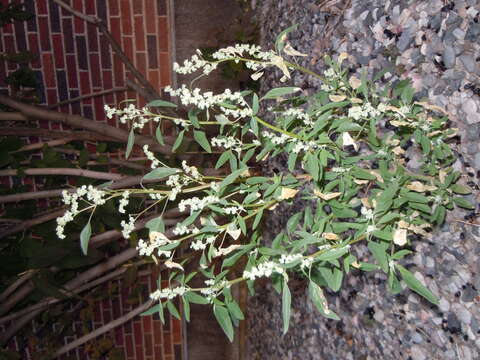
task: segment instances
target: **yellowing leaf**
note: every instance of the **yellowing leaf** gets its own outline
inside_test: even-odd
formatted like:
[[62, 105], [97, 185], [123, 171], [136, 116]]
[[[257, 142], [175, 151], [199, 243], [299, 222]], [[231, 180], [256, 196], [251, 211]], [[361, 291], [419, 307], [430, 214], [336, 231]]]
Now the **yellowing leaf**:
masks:
[[226, 255], [237, 249], [241, 247], [241, 245], [237, 244], [233, 244], [235, 245], [231, 245], [226, 248], [222, 248], [217, 250], [215, 254], [215, 257], [222, 256]]
[[398, 225], [399, 227], [405, 229], [409, 229], [407, 228], [411, 225], [403, 220], [400, 220], [398, 223]]
[[179, 264], [169, 260], [166, 260], [168, 261], [164, 261], [166, 262], [164, 263], [167, 268], [176, 268], [180, 270], [184, 271], [184, 268]]
[[445, 170], [441, 169], [439, 172], [439, 178], [441, 183], [444, 184], [445, 182], [445, 181], [447, 174]]
[[429, 110], [431, 110], [441, 112], [448, 115], [448, 112], [446, 111], [442, 108], [438, 106], [429, 104], [425, 102], [415, 102], [413, 103], [421, 106]]
[[290, 43], [287, 43], [283, 50], [287, 55], [294, 56], [298, 56], [305, 57], [309, 55], [300, 52], [293, 48]]
[[335, 102], [340, 102], [346, 99], [346, 96], [342, 95], [329, 95], [329, 97], [330, 101]]
[[337, 192], [325, 194], [320, 192], [319, 190], [315, 189], [314, 192], [314, 194], [323, 200], [327, 201], [335, 198], [341, 195], [342, 194], [341, 192]]
[[397, 127], [404, 126], [410, 126], [410, 123], [406, 121], [396, 120], [392, 120], [389, 122], [393, 125]]
[[369, 180], [364, 180], [356, 179], [354, 178], [353, 180], [356, 184], [361, 185], [363, 185], [369, 183]]
[[339, 54], [338, 59], [338, 63], [341, 64], [344, 60], [348, 58], [348, 53], [344, 52], [343, 52]]
[[234, 224], [232, 224], [228, 226], [226, 232], [235, 240], [236, 240], [240, 237], [241, 233], [241, 229], [237, 228], [236, 227]]
[[399, 156], [405, 154], [405, 150], [404, 150], [400, 147], [398, 146], [394, 148], [393, 147], [392, 151], [395, 155]]
[[396, 245], [400, 246], [404, 246], [407, 242], [407, 230], [403, 228], [400, 228], [396, 229], [393, 235], [393, 241]]
[[352, 98], [349, 100], [353, 103], [358, 104], [363, 103], [363, 100], [355, 97], [353, 98]]
[[285, 187], [282, 187], [281, 192], [280, 199], [283, 200], [289, 199], [295, 197], [298, 192], [298, 190]]
[[405, 187], [409, 188], [408, 189], [413, 191], [420, 192], [432, 191], [438, 189], [434, 186], [426, 185], [418, 181], [414, 181]]
[[284, 75], [284, 77], [290, 79], [291, 77], [288, 69], [286, 64], [282, 57], [278, 56], [279, 55], [274, 55], [272, 58], [271, 63], [279, 68], [281, 68], [280, 69]]
[[258, 72], [251, 75], [252, 80], [256, 81], [263, 76], [264, 72]]
[[170, 241], [163, 233], [155, 231], [151, 231], [149, 234], [149, 238], [151, 242], [153, 242], [160, 239], [160, 240], [169, 241]]
[[[365, 206], [366, 208], [370, 208], [373, 206], [370, 203], [368, 198], [362, 198], [360, 199], [364, 207]], [[367, 180], [366, 180], [367, 182], [369, 181]]]
[[328, 240], [337, 240], [339, 239], [338, 235], [337, 235], [334, 233], [323, 233], [322, 236], [323, 237]]
[[357, 78], [354, 76], [352, 76], [349, 80], [349, 82], [350, 86], [354, 89], [358, 89], [361, 85], [361, 81]]
[[354, 148], [357, 152], [358, 148], [358, 145], [353, 139], [348, 132], [344, 132], [342, 135], [343, 143], [344, 146], [353, 145]]
[[280, 204], [276, 203], [267, 208], [268, 210], [272, 211]]

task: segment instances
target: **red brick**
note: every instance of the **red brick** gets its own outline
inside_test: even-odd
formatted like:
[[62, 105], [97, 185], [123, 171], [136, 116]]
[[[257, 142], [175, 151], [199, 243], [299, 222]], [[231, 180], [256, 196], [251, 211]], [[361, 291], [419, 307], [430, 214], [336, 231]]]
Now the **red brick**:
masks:
[[121, 0], [121, 4], [120, 5], [121, 9], [122, 29], [122, 34], [125, 35], [131, 35], [133, 31], [132, 24], [132, 12], [130, 6], [130, 0]]
[[172, 317], [172, 325], [173, 341], [176, 345], [177, 344], [181, 343], [181, 321], [177, 319], [173, 319]]
[[43, 72], [45, 84], [46, 87], [56, 87], [55, 74], [52, 55], [53, 54], [45, 53], [42, 56]]
[[119, 7], [118, 0], [109, 0], [109, 12], [110, 16], [117, 16], [120, 14], [119, 11]]
[[145, 0], [145, 6], [146, 4], [145, 10], [146, 32], [149, 34], [155, 34], [156, 32], [156, 16], [153, 15], [156, 14], [156, 1], [149, 0]]
[[[84, 33], [85, 29], [85, 21], [81, 19], [78, 17], [74, 16], [74, 29], [75, 33]], [[83, 7], [83, 1], [81, 0], [73, 0], [73, 5], [74, 9], [80, 11], [78, 12], [84, 12]]]
[[41, 67], [41, 64], [39, 55], [40, 53], [37, 34], [30, 34], [28, 35], [29, 47], [29, 51], [36, 55], [36, 59], [32, 61], [32, 68], [37, 69]]
[[36, 0], [35, 2], [37, 6], [37, 14], [40, 15], [44, 15], [48, 14], [48, 11], [47, 0]]
[[135, 356], [134, 349], [133, 339], [131, 335], [126, 335], [125, 338], [125, 348], [127, 357], [131, 357]]
[[[47, 94], [46, 93], [47, 100], [47, 104], [50, 105], [57, 103], [57, 90], [55, 89], [48, 89], [46, 90]], [[55, 123], [52, 123], [52, 125], [55, 125]]]
[[123, 38], [122, 36], [123, 46], [123, 50], [124, 52], [130, 60], [133, 60], [134, 58], [133, 53], [134, 55], [133, 46], [133, 38], [129, 36], [124, 36]]
[[96, 11], [95, 4], [96, 6], [96, 1], [87, 0], [85, 3], [85, 13], [89, 15], [96, 15]]
[[142, 0], [135, 0], [133, 1], [132, 2], [133, 8], [133, 12], [135, 15], [139, 15], [143, 14], [143, 4]]
[[7, 33], [13, 33], [14, 29], [13, 24], [9, 24], [5, 25], [2, 29], [2, 32]]
[[115, 40], [121, 44], [121, 37], [122, 33], [121, 30], [121, 23], [119, 18], [111, 18], [110, 21], [110, 31], [111, 35], [115, 38]]
[[38, 22], [40, 37], [40, 47], [42, 51], [50, 51], [51, 49], [51, 42], [49, 26], [48, 17], [47, 17], [41, 16], [43, 17], [38, 17]]
[[[13, 36], [8, 35], [4, 35], [5, 51], [7, 53], [16, 53], [15, 44], [15, 40]], [[15, 63], [11, 62], [7, 62], [7, 69], [10, 70], [15, 70], [17, 69], [17, 65]]]
[[123, 328], [120, 326], [115, 329], [115, 342], [116, 346], [121, 347], [123, 347], [124, 343], [124, 337]]
[[135, 359], [138, 360], [144, 360], [144, 356], [143, 347], [139, 346], [137, 346], [136, 349], [136, 354]]
[[91, 24], [87, 24], [87, 31], [88, 47], [89, 51], [93, 52], [97, 52], [99, 51], [98, 36], [98, 31], [97, 27]]
[[151, 316], [144, 316], [142, 317], [143, 331], [146, 332], [151, 333], [153, 328], [152, 327], [152, 321], [153, 321]]
[[61, 34], [52, 34], [52, 38], [54, 57], [56, 69], [65, 67], [64, 54], [62, 36]]
[[145, 22], [143, 17], [136, 17], [134, 18], [135, 30], [135, 45], [136, 51], [145, 51], [146, 49], [146, 44], [145, 40], [146, 36], [145, 37], [144, 22]]
[[164, 52], [163, 52], [159, 54], [160, 60], [160, 67], [161, 75], [160, 73], [161, 81], [161, 87], [165, 86], [170, 85], [171, 81], [171, 72], [169, 54]]
[[115, 86], [122, 87], [124, 86], [125, 82], [125, 78], [124, 65], [120, 59], [116, 56], [114, 56], [113, 66], [114, 76], [114, 80]]
[[144, 345], [143, 347], [145, 351], [145, 355], [148, 356], [152, 356], [153, 354], [153, 338], [151, 334], [144, 334]]
[[113, 81], [112, 72], [109, 70], [103, 70], [102, 73], [103, 84], [102, 88], [106, 90], [109, 89], [113, 88]]
[[90, 59], [90, 69], [92, 85], [94, 87], [101, 87], [102, 85], [100, 74], [101, 73], [100, 62], [99, 54], [97, 53], [90, 53], [89, 57]]
[[164, 335], [163, 338], [164, 351], [166, 355], [171, 354], [173, 354], [173, 349], [172, 336], [170, 332], [164, 332], [163, 335]]
[[100, 121], [104, 121], [105, 119], [105, 115], [103, 98], [101, 97], [95, 97], [94, 99], [93, 97], [95, 116], [95, 120]]
[[163, 344], [163, 335], [162, 337], [163, 331], [162, 324], [160, 320], [153, 320], [153, 329], [154, 343], [155, 345], [159, 345]]
[[159, 51], [168, 51], [169, 43], [169, 35], [168, 20], [166, 16], [163, 16], [158, 18], [158, 35], [159, 47]]
[[154, 346], [154, 355], [155, 355], [154, 359], [162, 360], [164, 359], [163, 354], [162, 347], [160, 346]]
[[136, 67], [141, 73], [146, 75], [147, 71], [146, 72], [147, 67], [146, 54], [144, 53], [139, 53], [141, 52], [137, 53], [136, 54], [136, 59], [135, 63]]
[[77, 72], [76, 59], [75, 55], [66, 55], [67, 70], [68, 84], [68, 85], [70, 89], [74, 89], [78, 88], [78, 79]]
[[96, 151], [96, 146], [95, 144], [87, 143], [87, 150], [91, 153], [95, 153]]
[[160, 75], [159, 71], [155, 70], [151, 70], [147, 72], [149, 73], [148, 74], [147, 78], [148, 80], [156, 90], [160, 88]]
[[89, 72], [84, 71], [80, 71], [79, 73], [80, 81], [80, 93], [81, 95], [90, 94], [91, 92], [91, 88], [90, 81]]

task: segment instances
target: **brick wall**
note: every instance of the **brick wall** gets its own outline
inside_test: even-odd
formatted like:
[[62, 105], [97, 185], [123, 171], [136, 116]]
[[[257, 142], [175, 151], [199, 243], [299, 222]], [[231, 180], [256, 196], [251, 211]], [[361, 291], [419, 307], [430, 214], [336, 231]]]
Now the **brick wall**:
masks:
[[[28, 11], [36, 15], [29, 21], [8, 25], [0, 29], [0, 52], [12, 53], [28, 50], [39, 56], [31, 65], [40, 86], [38, 94], [42, 104], [51, 105], [69, 99], [109, 89], [125, 87], [125, 78], [133, 78], [118, 57], [113, 54], [105, 37], [98, 32], [96, 27], [78, 19], [48, 0], [26, 0], [25, 4]], [[157, 90], [171, 83], [170, 9], [167, 0], [63, 0], [77, 10], [106, 20], [111, 33], [120, 44], [129, 58]], [[166, 314], [166, 325], [162, 328], [159, 318], [149, 317], [139, 317], [110, 332], [106, 337], [111, 338], [127, 360], [139, 359], [152, 360], [156, 359], [177, 360], [182, 358], [181, 349], [182, 345], [181, 322]], [[77, 114], [99, 121], [107, 121], [103, 109], [104, 104], [117, 104], [126, 99], [136, 99], [139, 106], [143, 106], [146, 102], [134, 93], [123, 90], [106, 95], [87, 99], [60, 107], [59, 111]], [[99, 302], [95, 304], [94, 317], [90, 325], [92, 330], [133, 309], [128, 300], [131, 288], [121, 288], [120, 294]], [[17, 65], [0, 62], [0, 93], [9, 93], [4, 78], [17, 69]], [[24, 351], [25, 359], [35, 359], [34, 352], [19, 339], [10, 342], [10, 347]], [[89, 359], [85, 346], [68, 355], [81, 359]], [[153, 291], [156, 287], [151, 277], [144, 276], [141, 280], [147, 290]], [[40, 122], [39, 127], [55, 130], [63, 128], [60, 124]], [[11, 178], [2, 178], [2, 184], [13, 186], [15, 181]], [[35, 180], [26, 178], [24, 182], [32, 185], [32, 191], [37, 189]], [[81, 323], [75, 323], [74, 332], [80, 335]], [[114, 120], [108, 120], [110, 125], [119, 126]], [[4, 5], [8, 4], [11, 0], [0, 0]], [[39, 139], [29, 138], [28, 142], [35, 142]], [[68, 337], [65, 342], [74, 340]]]

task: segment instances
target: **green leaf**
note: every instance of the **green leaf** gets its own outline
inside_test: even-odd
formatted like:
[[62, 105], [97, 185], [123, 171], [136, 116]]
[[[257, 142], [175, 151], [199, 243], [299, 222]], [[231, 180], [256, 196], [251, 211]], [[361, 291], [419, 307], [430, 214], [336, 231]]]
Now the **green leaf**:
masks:
[[195, 128], [200, 128], [200, 124], [198, 120], [197, 111], [196, 111], [192, 109], [188, 113], [188, 118], [189, 120]]
[[232, 299], [231, 301], [226, 302], [227, 307], [231, 315], [235, 318], [239, 320], [244, 320], [244, 315], [236, 301]]
[[189, 302], [185, 296], [183, 298], [182, 296], [183, 308], [183, 313], [187, 322], [191, 321], [190, 320], [190, 306]]
[[209, 153], [212, 151], [209, 143], [205, 134], [205, 132], [195, 130], [194, 133], [194, 138], [197, 142], [203, 149]]
[[463, 198], [458, 197], [454, 197], [456, 198], [453, 198], [454, 203], [460, 207], [472, 210], [476, 207], [467, 200]]
[[139, 315], [142, 316], [148, 316], [152, 315], [156, 313], [160, 310], [164, 310], [160, 308], [162, 308], [162, 304], [161, 303], [157, 304], [152, 307]]
[[382, 216], [378, 222], [378, 224], [386, 224], [390, 222], [395, 219], [399, 218], [400, 216], [400, 214], [396, 213], [387, 213], [386, 215]]
[[450, 188], [453, 192], [458, 194], [465, 195], [472, 193], [472, 190], [467, 186], [462, 185], [458, 184], [453, 184]]
[[209, 301], [205, 298], [198, 294], [192, 291], [191, 291], [184, 293], [184, 297], [186, 297], [187, 298], [189, 302], [196, 304], [204, 305], [209, 303]]
[[298, 157], [298, 153], [291, 151], [288, 158], [288, 170], [291, 172], [293, 172], [295, 167], [296, 162]]
[[383, 244], [371, 241], [368, 242], [368, 247], [373, 255], [375, 259], [380, 266], [384, 272], [388, 272], [389, 267], [388, 264], [388, 257], [386, 251], [387, 247]]
[[161, 131], [161, 125], [159, 124], [156, 130], [156, 134], [155, 132], [156, 138], [159, 144], [163, 146], [164, 145], [165, 145]]
[[341, 247], [343, 248], [337, 248], [331, 249], [322, 254], [321, 254], [314, 258], [317, 260], [327, 261], [331, 261], [335, 260], [339, 258], [348, 252], [350, 250], [346, 247]]
[[181, 317], [178, 311], [172, 301], [167, 301], [166, 305], [171, 315], [180, 320], [181, 320]]
[[252, 227], [252, 229], [255, 230], [259, 224], [262, 218], [264, 209], [262, 209], [256, 214]]
[[243, 167], [235, 171], [226, 177], [220, 184], [220, 189], [222, 189], [231, 184], [244, 172], [248, 169], [245, 167]]
[[402, 278], [409, 288], [423, 297], [432, 303], [438, 305], [438, 300], [436, 296], [427, 288], [410, 272], [405, 268], [399, 264], [395, 264], [396, 269], [398, 269]]
[[84, 255], [87, 255], [88, 250], [88, 246], [91, 236], [91, 227], [90, 220], [84, 227], [81, 232], [80, 237], [80, 242], [82, 251]]
[[218, 159], [216, 164], [215, 167], [217, 169], [219, 168], [226, 163], [233, 154], [231, 150], [229, 150], [227, 151], [222, 153]]
[[297, 29], [298, 25], [299, 24], [295, 24], [280, 32], [276, 39], [275, 44], [275, 48], [279, 54], [282, 52], [286, 38], [287, 34]]
[[352, 168], [351, 172], [354, 177], [358, 179], [369, 180], [376, 180], [376, 176], [365, 170], [361, 168], [356, 167], [352, 167]]
[[276, 88], [272, 89], [265, 94], [262, 98], [262, 100], [265, 99], [274, 99], [279, 97], [297, 92], [302, 89], [296, 87], [278, 87], [280, 88]]
[[283, 329], [283, 334], [286, 334], [288, 330], [289, 326], [290, 319], [291, 305], [291, 295], [290, 291], [288, 287], [288, 284], [286, 279], [284, 279], [282, 291], [282, 307]]
[[294, 215], [287, 221], [287, 226], [286, 224], [287, 231], [291, 233], [294, 232], [303, 214], [302, 212], [299, 212]]
[[171, 107], [176, 108], [177, 106], [177, 105], [171, 102], [158, 99], [159, 100], [154, 100], [148, 103], [147, 106], [150, 107]]
[[328, 308], [328, 304], [326, 299], [321, 288], [314, 281], [310, 280], [309, 287], [309, 296], [313, 303], [316, 307], [322, 316], [327, 318], [336, 320], [340, 320], [337, 314], [336, 314]]
[[310, 153], [307, 153], [306, 157], [307, 157], [306, 169], [316, 182], [317, 181], [319, 180], [319, 173], [320, 171], [319, 162], [318, 158], [314, 155]]
[[134, 142], [134, 138], [135, 136], [133, 128], [132, 128], [129, 133], [126, 150], [126, 153], [125, 158], [128, 159], [133, 148]]
[[374, 230], [372, 234], [376, 237], [380, 239], [388, 241], [392, 241], [393, 240], [393, 236], [391, 232], [392, 231], [382, 230]]
[[173, 153], [174, 152], [179, 148], [182, 143], [185, 131], [186, 130], [182, 130], [178, 135], [178, 136], [172, 148]]
[[179, 170], [175, 168], [157, 168], [147, 174], [143, 177], [143, 180], [159, 180], [170, 176], [179, 172]]
[[252, 108], [253, 114], [251, 115], [256, 115], [258, 113], [259, 107], [259, 98], [257, 94], [255, 92], [253, 95], [252, 104]]
[[213, 310], [216, 319], [226, 335], [230, 341], [231, 342], [233, 342], [234, 332], [233, 327], [228, 310], [223, 306], [218, 305], [214, 305]]
[[146, 228], [149, 229], [150, 232], [157, 232], [164, 233], [165, 231], [165, 226], [162, 218], [161, 216], [156, 218], [155, 218], [148, 221], [145, 225]]

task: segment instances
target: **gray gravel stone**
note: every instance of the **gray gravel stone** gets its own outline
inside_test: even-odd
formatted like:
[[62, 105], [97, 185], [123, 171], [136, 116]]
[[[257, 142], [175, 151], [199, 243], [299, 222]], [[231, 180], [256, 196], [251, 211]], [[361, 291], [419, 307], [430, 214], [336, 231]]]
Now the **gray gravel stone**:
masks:
[[446, 46], [444, 50], [442, 55], [442, 59], [444, 63], [447, 68], [452, 68], [455, 64], [456, 57], [454, 48], [451, 46]]
[[478, 41], [478, 37], [480, 36], [480, 23], [477, 23], [471, 22], [468, 30], [465, 37], [465, 40], [468, 40], [473, 42]]
[[401, 51], [405, 51], [410, 45], [413, 42], [415, 34], [413, 30], [410, 28], [406, 28], [402, 33], [402, 34], [398, 40], [397, 44], [397, 48]]
[[461, 62], [464, 66], [466, 70], [472, 73], [474, 73], [476, 70], [476, 65], [475, 58], [470, 54], [464, 54], [459, 57], [459, 58]]

